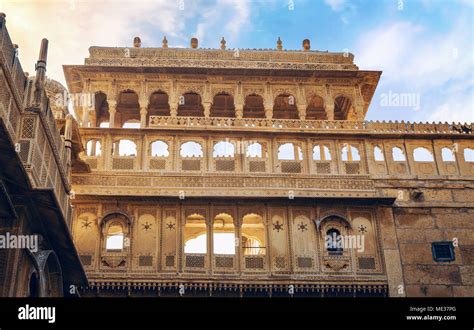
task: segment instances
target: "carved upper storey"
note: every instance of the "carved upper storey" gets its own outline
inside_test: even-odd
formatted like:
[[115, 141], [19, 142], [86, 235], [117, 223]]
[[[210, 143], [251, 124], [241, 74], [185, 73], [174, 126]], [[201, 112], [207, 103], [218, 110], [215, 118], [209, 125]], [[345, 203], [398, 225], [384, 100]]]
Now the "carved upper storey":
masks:
[[258, 69], [273, 69], [310, 70], [358, 70], [357, 66], [353, 63], [354, 55], [350, 53], [341, 53], [314, 51], [282, 51], [270, 49], [253, 50], [249, 49], [203, 49], [177, 48], [99, 47], [94, 46], [89, 48], [90, 57], [85, 59], [85, 65], [117, 66], [143, 66], [164, 67], [175, 66], [186, 67], [219, 68]]

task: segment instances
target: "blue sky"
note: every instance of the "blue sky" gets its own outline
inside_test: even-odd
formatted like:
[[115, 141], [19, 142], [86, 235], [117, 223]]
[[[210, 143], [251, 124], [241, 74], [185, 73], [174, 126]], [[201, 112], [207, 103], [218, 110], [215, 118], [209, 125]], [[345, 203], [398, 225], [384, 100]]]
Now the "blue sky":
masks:
[[[20, 45], [20, 58], [25, 69], [32, 73], [41, 38], [45, 37], [50, 40], [48, 76], [64, 83], [61, 64], [82, 64], [90, 45], [117, 46], [129, 46], [136, 35], [141, 37], [144, 47], [160, 46], [164, 34], [168, 38], [170, 47], [188, 47], [191, 36], [199, 37], [200, 47], [217, 48], [223, 35], [229, 48], [275, 48], [277, 38], [281, 37], [285, 49], [301, 49], [302, 40], [309, 37], [313, 49], [341, 52], [347, 49], [355, 55], [355, 63], [362, 69], [384, 71], [367, 116], [371, 120], [448, 121], [474, 121], [474, 39], [474, 0], [292, 0], [203, 0], [199, 1], [183, 0], [154, 1], [150, 0], [121, 1], [99, 0], [0, 0], [0, 10], [7, 14], [7, 26], [14, 41]], [[407, 106], [389, 106], [381, 102], [384, 96], [403, 94], [419, 97], [419, 108], [411, 104]]]

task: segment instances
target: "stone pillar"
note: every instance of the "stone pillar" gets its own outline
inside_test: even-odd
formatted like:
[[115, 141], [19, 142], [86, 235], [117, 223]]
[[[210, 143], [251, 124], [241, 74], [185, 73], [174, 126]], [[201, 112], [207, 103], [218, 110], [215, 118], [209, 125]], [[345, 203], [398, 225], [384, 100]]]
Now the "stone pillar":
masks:
[[399, 243], [397, 237], [394, 218], [392, 208], [388, 207], [378, 207], [376, 214], [377, 221], [380, 227], [380, 230], [383, 253], [386, 270], [389, 289], [389, 297], [406, 297], [406, 287], [404, 281], [399, 247]]
[[82, 127], [89, 127], [89, 108], [87, 107], [83, 107], [83, 110]]
[[326, 102], [325, 110], [327, 118], [327, 120], [334, 120], [334, 102], [333, 104], [331, 99], [331, 103]]
[[116, 105], [117, 105], [116, 101], [110, 101], [108, 102], [109, 106], [109, 128], [113, 128], [115, 127], [115, 123]]
[[235, 107], [235, 117], [238, 119], [242, 119], [243, 117], [243, 104], [236, 104]]
[[175, 104], [170, 104], [170, 116], [173, 117], [177, 117], [177, 110], [178, 106]]
[[299, 119], [301, 120], [305, 120], [306, 118], [306, 104], [300, 103], [296, 105], [298, 106], [297, 107], [299, 115]]
[[69, 113], [66, 117], [65, 129], [64, 134], [65, 147], [67, 163], [67, 168], [65, 169], [68, 176], [69, 176], [71, 165], [71, 159], [72, 149], [71, 151], [72, 145], [72, 136], [73, 116]]
[[209, 102], [205, 102], [204, 104], [203, 102], [204, 112], [204, 116], [205, 118], [209, 118], [210, 117], [210, 113], [211, 103]]
[[364, 108], [363, 104], [355, 104], [354, 107], [354, 119], [358, 121], [363, 121], [364, 119]]
[[142, 128], [146, 128], [147, 126], [147, 110], [146, 106], [144, 106], [140, 105], [140, 127]]

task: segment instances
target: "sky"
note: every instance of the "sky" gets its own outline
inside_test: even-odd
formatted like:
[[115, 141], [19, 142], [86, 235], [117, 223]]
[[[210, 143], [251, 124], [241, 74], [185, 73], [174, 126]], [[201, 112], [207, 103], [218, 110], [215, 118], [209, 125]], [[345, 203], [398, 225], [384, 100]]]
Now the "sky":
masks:
[[161, 41], [166, 34], [170, 47], [188, 47], [190, 38], [197, 37], [201, 48], [219, 48], [221, 38], [225, 37], [228, 48], [276, 48], [276, 40], [281, 37], [284, 49], [301, 49], [302, 39], [309, 38], [313, 50], [341, 52], [348, 51], [355, 55], [355, 62], [361, 70], [382, 70], [382, 76], [367, 114], [367, 120], [400, 120], [420, 122], [474, 122], [474, 0], [231, 0], [115, 0], [0, 0], [0, 12], [6, 13], [7, 27], [14, 43], [19, 44], [19, 56], [24, 70], [34, 76], [34, 67], [42, 37], [49, 40], [47, 76], [64, 84], [63, 64], [83, 64], [90, 46], [131, 46], [135, 36], [141, 36], [142, 47], [161, 47]]

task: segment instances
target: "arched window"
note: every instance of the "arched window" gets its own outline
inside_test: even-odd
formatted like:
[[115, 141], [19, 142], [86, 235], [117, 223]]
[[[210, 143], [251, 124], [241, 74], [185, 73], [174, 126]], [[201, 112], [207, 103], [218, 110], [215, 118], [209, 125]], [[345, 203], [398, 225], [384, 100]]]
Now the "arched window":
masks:
[[292, 143], [284, 143], [279, 146], [278, 151], [278, 160], [299, 160], [297, 161], [303, 160], [303, 155], [301, 147], [296, 145]]
[[136, 156], [137, 154], [137, 148], [135, 142], [134, 142], [130, 140], [123, 139], [125, 140], [119, 140], [115, 142], [114, 141], [113, 150], [113, 155], [114, 157], [125, 156]]
[[352, 103], [350, 99], [350, 98], [343, 96], [337, 96], [334, 102], [334, 120], [343, 120], [347, 118], [351, 108], [352, 108]]
[[276, 97], [274, 101], [273, 114], [273, 119], [299, 119], [299, 116], [296, 105], [296, 100], [294, 96], [289, 94], [281, 94]]
[[235, 109], [233, 96], [226, 93], [219, 93], [214, 96], [212, 105], [210, 109], [210, 117], [235, 117]]
[[100, 141], [95, 139], [90, 139], [86, 144], [86, 152], [87, 156], [100, 156], [101, 154], [101, 145]]
[[384, 155], [382, 150], [379, 146], [375, 146], [374, 149], [374, 157], [375, 161], [384, 161]]
[[168, 145], [167, 143], [163, 141], [158, 140], [153, 142], [152, 142], [150, 146], [151, 156], [154, 157], [167, 157], [169, 156]]
[[452, 149], [451, 149], [447, 147], [443, 147], [441, 151], [442, 159], [445, 162], [450, 162], [455, 161], [455, 155]]
[[245, 97], [245, 101], [243, 109], [243, 118], [265, 118], [264, 104], [263, 99], [260, 95], [253, 94]]
[[201, 97], [199, 94], [192, 92], [188, 92], [179, 97], [178, 103], [178, 107], [177, 111], [179, 116], [204, 117], [204, 109], [202, 103]]
[[234, 157], [235, 153], [235, 148], [234, 144], [227, 141], [219, 141], [221, 142], [217, 142], [214, 146], [213, 155], [214, 158], [223, 157]]
[[328, 147], [324, 145], [315, 145], [313, 148], [313, 160], [318, 161], [329, 161], [331, 160], [331, 156], [330, 151]]
[[426, 148], [422, 147], [418, 147], [413, 150], [413, 155], [415, 163], [416, 162], [433, 162], [434, 160], [432, 153]]
[[30, 275], [29, 286], [28, 297], [33, 298], [39, 297], [40, 295], [39, 279], [36, 271]]
[[465, 148], [464, 151], [464, 160], [467, 162], [474, 162], [474, 149], [469, 148]]
[[207, 230], [205, 218], [199, 214], [192, 214], [186, 218], [186, 222], [184, 228], [184, 252], [187, 254], [207, 254]]
[[180, 156], [184, 158], [187, 157], [203, 157], [203, 152], [201, 144], [198, 143], [194, 141], [189, 141], [181, 144], [180, 152]]
[[242, 228], [242, 247], [244, 255], [266, 255], [266, 237], [265, 228], [264, 224], [263, 219], [260, 215], [254, 213], [250, 213], [243, 217]]
[[150, 95], [149, 103], [147, 113], [147, 117], [152, 116], [150, 115], [157, 116], [168, 116], [170, 115], [170, 111], [169, 100], [168, 96], [165, 92], [161, 91], [156, 91]]
[[262, 146], [260, 143], [256, 142], [252, 143], [247, 146], [246, 156], [248, 157], [255, 158], [263, 158], [263, 155]]
[[347, 144], [345, 144], [341, 150], [341, 155], [342, 161], [360, 161], [360, 156], [358, 148], [355, 147], [355, 146]]
[[343, 253], [342, 237], [338, 229], [332, 228], [328, 230], [327, 229], [325, 242], [327, 251], [329, 255], [342, 255]]
[[107, 124], [106, 128], [107, 126], [108, 128], [109, 120], [109, 108], [107, 100], [107, 96], [105, 93], [101, 92], [97, 92], [94, 96], [95, 108], [95, 126], [98, 127], [104, 127], [103, 124]]
[[[119, 127], [123, 127], [125, 123], [129, 122], [135, 124], [140, 122], [140, 107], [138, 95], [135, 91], [131, 90], [126, 90], [119, 93], [117, 104], [117, 111], [115, 117], [117, 125], [120, 124]], [[132, 125], [132, 129], [137, 125]], [[124, 128], [129, 128], [128, 125]]]
[[235, 249], [236, 245], [236, 241], [235, 230], [234, 226], [233, 219], [229, 214], [223, 213], [218, 215], [214, 218], [213, 229], [213, 253], [218, 254], [235, 255], [236, 251]]
[[404, 153], [402, 149], [398, 147], [393, 147], [392, 150], [392, 157], [393, 161], [406, 161], [406, 158]]
[[327, 120], [327, 115], [325, 111], [324, 101], [322, 97], [315, 95], [311, 98], [311, 99], [307, 107], [306, 112], [306, 119], [309, 120]]
[[124, 246], [124, 231], [123, 227], [121, 223], [114, 223], [109, 226], [107, 230], [106, 243], [106, 251], [120, 252], [123, 250]]

